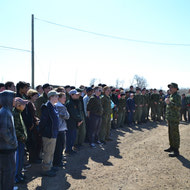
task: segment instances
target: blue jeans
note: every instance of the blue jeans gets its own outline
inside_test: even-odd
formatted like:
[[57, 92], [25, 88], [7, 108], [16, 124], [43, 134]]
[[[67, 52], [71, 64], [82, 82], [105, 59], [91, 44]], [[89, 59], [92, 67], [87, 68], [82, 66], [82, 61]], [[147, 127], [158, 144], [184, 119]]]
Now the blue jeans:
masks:
[[77, 129], [68, 129], [66, 132], [66, 148], [65, 152], [68, 153], [72, 152], [72, 148], [74, 145], [76, 139], [77, 133]]
[[18, 147], [16, 153], [16, 170], [15, 177], [16, 175], [16, 180], [20, 178], [21, 176], [22, 178], [22, 170], [24, 166], [24, 152], [25, 144], [19, 141], [18, 142]]
[[131, 112], [128, 112], [128, 123], [131, 125], [133, 121], [133, 115], [134, 115], [133, 111], [129, 111]]

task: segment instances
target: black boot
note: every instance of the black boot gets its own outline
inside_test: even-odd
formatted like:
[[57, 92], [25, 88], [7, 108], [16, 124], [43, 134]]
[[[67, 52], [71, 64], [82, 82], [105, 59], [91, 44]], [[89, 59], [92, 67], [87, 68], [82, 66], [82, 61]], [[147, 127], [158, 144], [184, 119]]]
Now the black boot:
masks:
[[169, 157], [178, 157], [179, 155], [179, 150], [178, 149], [174, 149], [170, 154], [169, 152]]
[[173, 150], [173, 148], [172, 147], [168, 147], [170, 148], [163, 150], [166, 152], [172, 152]]

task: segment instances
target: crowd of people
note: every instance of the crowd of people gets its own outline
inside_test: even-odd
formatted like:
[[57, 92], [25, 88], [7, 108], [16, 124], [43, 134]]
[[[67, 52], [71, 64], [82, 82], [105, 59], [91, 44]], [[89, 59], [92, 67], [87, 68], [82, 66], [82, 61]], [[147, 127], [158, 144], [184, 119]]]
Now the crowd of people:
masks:
[[[23, 173], [26, 152], [28, 155], [27, 159], [29, 163], [42, 164], [41, 174], [44, 176], [54, 177], [59, 168], [65, 166], [64, 156], [71, 156], [75, 154], [84, 143], [89, 143], [89, 146], [93, 149], [100, 145], [103, 146], [108, 142], [113, 140], [110, 135], [111, 129], [121, 128], [125, 126], [131, 127], [135, 125], [140, 125], [149, 121], [150, 119], [155, 122], [160, 122], [166, 118], [166, 108], [167, 102], [164, 100], [169, 97], [171, 92], [168, 90], [166, 94], [161, 90], [141, 88], [132, 86], [127, 90], [121, 88], [117, 88], [103, 84], [95, 86], [86, 87], [82, 85], [78, 88], [67, 85], [63, 87], [54, 87], [47, 83], [43, 85], [39, 85], [33, 90], [28, 82], [20, 81], [16, 85], [12, 82], [0, 83], [0, 144], [1, 186], [5, 189], [13, 189], [13, 183], [23, 183], [25, 180], [25, 176]], [[190, 95], [183, 94], [181, 98], [181, 121], [183, 116], [185, 121], [190, 121]], [[16, 157], [16, 166], [14, 163]]]

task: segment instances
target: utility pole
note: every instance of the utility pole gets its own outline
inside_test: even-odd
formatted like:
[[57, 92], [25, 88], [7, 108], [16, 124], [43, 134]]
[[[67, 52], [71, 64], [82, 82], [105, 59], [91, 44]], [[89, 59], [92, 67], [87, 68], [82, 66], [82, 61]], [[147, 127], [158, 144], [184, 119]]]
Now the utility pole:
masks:
[[31, 83], [33, 90], [34, 88], [34, 16], [32, 13], [32, 28], [31, 35], [32, 33], [31, 38], [31, 65], [32, 69], [31, 67], [32, 71], [32, 75], [31, 73], [32, 79]]

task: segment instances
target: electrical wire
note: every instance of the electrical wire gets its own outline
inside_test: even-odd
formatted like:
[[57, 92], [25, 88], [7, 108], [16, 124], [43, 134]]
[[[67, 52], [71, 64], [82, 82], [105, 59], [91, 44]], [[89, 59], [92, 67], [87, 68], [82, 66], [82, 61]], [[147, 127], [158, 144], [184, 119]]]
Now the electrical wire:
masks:
[[0, 48], [2, 48], [14, 50], [26, 52], [32, 52], [29, 50], [23, 49], [11, 47], [5, 46], [0, 45]]
[[171, 46], [190, 46], [190, 44], [176, 43], [167, 43], [151, 41], [138, 40], [132, 39], [116, 36], [104, 34], [90, 31], [82, 29], [69, 26], [61, 24], [58, 24], [47, 20], [41, 19], [35, 17], [35, 19], [49, 24], [55, 25], [69, 29], [81, 32], [88, 33], [94, 35], [103, 37], [110, 38], [118, 40], [128, 41], [132, 42], [148, 44], [153, 45]]

